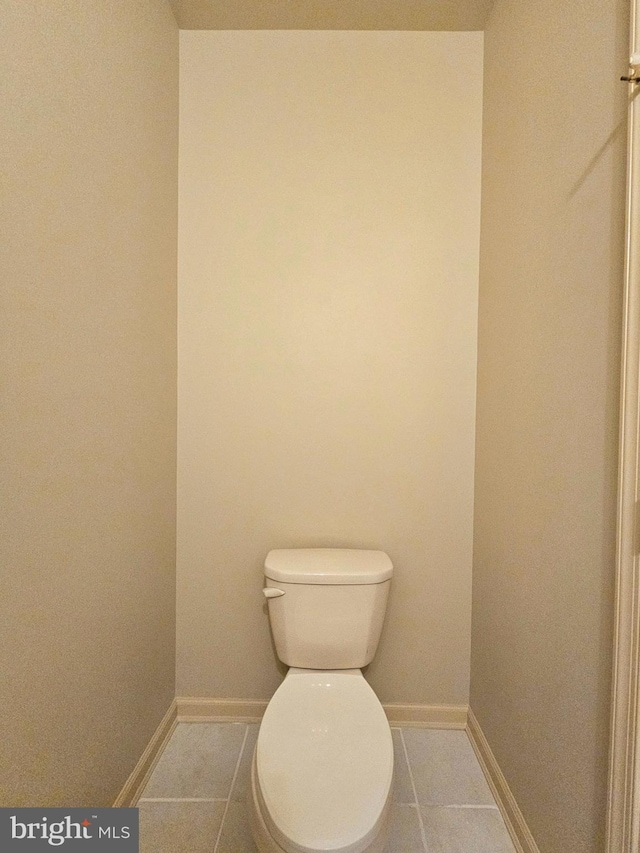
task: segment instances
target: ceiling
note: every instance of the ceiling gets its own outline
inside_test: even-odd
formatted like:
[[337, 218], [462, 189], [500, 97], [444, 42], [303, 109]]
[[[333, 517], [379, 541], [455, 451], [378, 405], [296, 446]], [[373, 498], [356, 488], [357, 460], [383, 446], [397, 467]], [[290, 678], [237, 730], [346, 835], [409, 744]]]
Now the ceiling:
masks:
[[487, 16], [493, 0], [170, 0], [181, 29], [224, 29], [228, 30], [283, 29], [316, 30], [390, 30], [463, 31], [484, 29]]

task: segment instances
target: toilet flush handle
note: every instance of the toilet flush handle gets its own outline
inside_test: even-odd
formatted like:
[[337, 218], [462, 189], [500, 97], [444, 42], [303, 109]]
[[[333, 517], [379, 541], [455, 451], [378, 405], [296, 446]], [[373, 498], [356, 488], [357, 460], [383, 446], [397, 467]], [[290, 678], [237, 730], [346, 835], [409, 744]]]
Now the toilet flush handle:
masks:
[[268, 599], [283, 596], [286, 591], [275, 588], [264, 588], [263, 591], [264, 596]]

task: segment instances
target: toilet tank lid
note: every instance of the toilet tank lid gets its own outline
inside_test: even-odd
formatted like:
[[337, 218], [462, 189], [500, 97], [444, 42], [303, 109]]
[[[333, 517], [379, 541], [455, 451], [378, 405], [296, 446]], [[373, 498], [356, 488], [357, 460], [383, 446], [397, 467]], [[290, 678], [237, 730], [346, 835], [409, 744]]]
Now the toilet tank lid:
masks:
[[283, 549], [273, 550], [268, 553], [265, 562], [265, 576], [270, 579], [284, 583], [315, 584], [379, 584], [391, 578], [393, 571], [393, 566], [389, 557], [385, 552], [373, 550], [319, 548], [317, 549]]

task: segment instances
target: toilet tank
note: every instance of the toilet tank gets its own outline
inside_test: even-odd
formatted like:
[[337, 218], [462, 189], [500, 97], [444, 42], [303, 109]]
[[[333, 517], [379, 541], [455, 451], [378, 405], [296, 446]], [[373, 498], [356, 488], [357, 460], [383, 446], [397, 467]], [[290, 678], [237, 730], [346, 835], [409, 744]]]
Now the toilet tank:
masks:
[[369, 663], [375, 655], [383, 624], [393, 567], [387, 554], [381, 551], [345, 549], [284, 549], [270, 551], [265, 560], [266, 589], [271, 627], [278, 657], [281, 661], [290, 666], [309, 669], [358, 669]]

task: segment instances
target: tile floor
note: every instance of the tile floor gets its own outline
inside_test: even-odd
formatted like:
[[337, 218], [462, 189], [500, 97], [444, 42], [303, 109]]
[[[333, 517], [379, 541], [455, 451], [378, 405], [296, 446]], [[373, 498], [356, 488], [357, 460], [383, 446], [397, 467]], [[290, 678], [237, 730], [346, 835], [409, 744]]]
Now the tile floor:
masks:
[[[250, 763], [258, 731], [258, 724], [224, 723], [179, 723], [164, 751], [138, 803], [140, 817], [141, 853], [256, 853], [248, 825], [248, 807]], [[513, 853], [514, 848], [465, 732], [412, 728], [392, 728], [395, 753], [395, 783], [392, 819], [387, 850], [391, 853]]]

